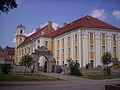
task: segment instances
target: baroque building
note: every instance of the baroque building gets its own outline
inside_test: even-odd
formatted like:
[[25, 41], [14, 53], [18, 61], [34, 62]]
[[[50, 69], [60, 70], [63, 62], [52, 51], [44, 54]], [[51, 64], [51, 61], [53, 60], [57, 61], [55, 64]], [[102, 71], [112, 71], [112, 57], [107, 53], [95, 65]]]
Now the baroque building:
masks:
[[[90, 66], [97, 67], [98, 65], [102, 65], [101, 60], [101, 56], [102, 56], [104, 52], [110, 52], [114, 58], [118, 58], [119, 62], [120, 60], [120, 28], [118, 28], [109, 24], [99, 20], [90, 16], [86, 16], [84, 17], [79, 19], [75, 21], [68, 24], [64, 24], [64, 26], [55, 30], [54, 30], [52, 26], [52, 22], [49, 22], [48, 25], [47, 25], [42, 28], [37, 28], [35, 33], [27, 37], [24, 34], [25, 26], [21, 25], [18, 25], [17, 27], [16, 46], [16, 53], [15, 61], [18, 65], [22, 57], [23, 56], [27, 54], [33, 55], [31, 54], [37, 49], [43, 46], [49, 50], [52, 51], [54, 59], [56, 60], [56, 65], [62, 65], [67, 64], [67, 59], [72, 58], [70, 59], [74, 60], [80, 64], [80, 67], [84, 67], [89, 63], [92, 65]], [[43, 56], [39, 62], [41, 66], [45, 63], [44, 62], [45, 57]]]

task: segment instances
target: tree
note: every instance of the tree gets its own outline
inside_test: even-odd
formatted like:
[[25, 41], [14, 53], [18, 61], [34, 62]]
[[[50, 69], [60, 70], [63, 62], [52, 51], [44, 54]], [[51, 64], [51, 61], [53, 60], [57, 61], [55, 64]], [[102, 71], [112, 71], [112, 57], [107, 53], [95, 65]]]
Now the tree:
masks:
[[70, 58], [71, 59], [66, 60], [68, 61], [71, 74], [72, 75], [78, 76], [82, 75], [79, 68], [79, 63], [76, 62]]
[[1, 64], [0, 67], [1, 71], [5, 74], [8, 74], [12, 68], [11, 64]]
[[1, 12], [5, 12], [8, 13], [9, 11], [9, 9], [13, 9], [18, 7], [17, 6], [16, 0], [0, 0], [0, 10]]
[[21, 62], [20, 60], [20, 65], [25, 66], [25, 71], [26, 73], [26, 68], [31, 66], [33, 58], [29, 55], [25, 55], [24, 57], [23, 55]]
[[111, 74], [111, 70], [109, 66], [109, 65], [112, 61], [112, 56], [109, 52], [105, 52], [107, 53], [104, 53], [101, 59], [102, 59], [102, 62], [104, 66], [104, 70], [103, 68], [104, 71], [104, 74], [110, 75]]

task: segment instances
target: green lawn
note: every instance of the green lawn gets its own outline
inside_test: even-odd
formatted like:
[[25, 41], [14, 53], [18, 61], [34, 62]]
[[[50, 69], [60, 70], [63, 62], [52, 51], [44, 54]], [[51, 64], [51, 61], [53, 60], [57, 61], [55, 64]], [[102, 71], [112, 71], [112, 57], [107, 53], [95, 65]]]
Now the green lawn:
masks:
[[22, 74], [0, 74], [0, 81], [52, 81], [57, 80], [59, 79], [51, 77], [38, 74], [24, 74], [26, 75]]
[[88, 75], [86, 74], [79, 77], [81, 77], [91, 79], [100, 80], [105, 79], [109, 79], [120, 78], [120, 75], [102, 75], [104, 74], [96, 75]]

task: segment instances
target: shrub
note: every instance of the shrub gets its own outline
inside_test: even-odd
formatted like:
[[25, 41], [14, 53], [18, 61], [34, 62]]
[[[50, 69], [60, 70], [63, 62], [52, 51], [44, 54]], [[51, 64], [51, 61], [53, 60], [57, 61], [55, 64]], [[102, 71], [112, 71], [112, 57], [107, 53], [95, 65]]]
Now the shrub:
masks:
[[4, 74], [8, 74], [12, 68], [11, 64], [1, 64], [0, 68], [1, 70]]
[[110, 67], [105, 67], [103, 70], [105, 75], [111, 75], [111, 71]]
[[75, 63], [70, 69], [71, 73], [71, 75], [79, 76], [82, 75], [79, 68], [79, 63]]
[[101, 59], [102, 59], [102, 62], [104, 66], [103, 72], [104, 70], [104, 74], [110, 75], [111, 74], [111, 70], [109, 66], [110, 63], [111, 65], [112, 60], [112, 56], [109, 52], [105, 52], [107, 53], [104, 53]]
[[56, 68], [56, 73], [61, 73], [62, 72], [62, 68], [58, 66]]
[[[31, 56], [27, 54], [28, 55], [24, 55], [21, 60], [20, 63], [20, 65], [25, 66], [25, 68], [24, 72], [28, 72], [26, 71], [27, 67], [30, 67], [32, 63], [33, 58], [31, 57], [33, 56]], [[33, 70], [33, 72], [34, 72], [34, 71]]]
[[117, 58], [113, 58], [112, 61], [112, 65], [113, 63], [112, 67], [113, 69], [117, 69], [120, 68], [119, 62]]
[[72, 75], [79, 76], [83, 74], [81, 73], [79, 67], [79, 63], [76, 62], [70, 59], [67, 61], [69, 62], [69, 66], [71, 74]]
[[86, 69], [89, 69], [90, 65], [90, 63], [86, 64]]

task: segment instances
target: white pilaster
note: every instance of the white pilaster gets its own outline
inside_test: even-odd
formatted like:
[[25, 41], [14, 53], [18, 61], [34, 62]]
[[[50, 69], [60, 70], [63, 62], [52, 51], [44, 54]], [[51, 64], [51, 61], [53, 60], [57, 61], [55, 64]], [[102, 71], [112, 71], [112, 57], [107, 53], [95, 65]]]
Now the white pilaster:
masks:
[[71, 37], [71, 57], [73, 60], [74, 54], [74, 34], [72, 34]]
[[118, 51], [117, 49], [118, 55], [118, 59], [120, 62], [120, 32], [118, 35]]
[[99, 32], [95, 32], [95, 37], [96, 35], [95, 39], [96, 37], [95, 45], [96, 43], [95, 47], [96, 45], [95, 49], [96, 48], [95, 54], [96, 58], [95, 56], [96, 65], [95, 66], [101, 65], [101, 60], [100, 47], [100, 33]]
[[83, 54], [83, 66], [84, 68], [87, 63], [88, 65], [88, 37], [87, 32], [83, 31], [82, 34], [82, 42], [83, 46], [82, 44], [83, 48], [82, 47]]
[[81, 53], [82, 55], [81, 48], [81, 30], [79, 30], [78, 37], [78, 62], [80, 65], [81, 68], [82, 66], [82, 60]]
[[62, 65], [62, 38], [60, 36], [59, 43], [59, 51], [60, 57], [59, 64]]
[[107, 51], [111, 53], [112, 53], [112, 37], [110, 32], [108, 32], [107, 35]]
[[64, 64], [67, 64], [67, 60], [68, 58], [67, 59], [68, 55], [68, 41], [67, 36], [65, 36], [64, 41]]

